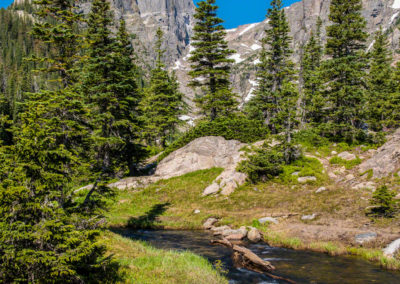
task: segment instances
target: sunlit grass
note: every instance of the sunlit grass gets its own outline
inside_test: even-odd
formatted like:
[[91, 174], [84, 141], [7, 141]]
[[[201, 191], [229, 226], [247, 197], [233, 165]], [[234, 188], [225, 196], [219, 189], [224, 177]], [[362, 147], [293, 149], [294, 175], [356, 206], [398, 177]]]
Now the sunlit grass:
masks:
[[132, 240], [111, 232], [105, 232], [102, 237], [102, 241], [107, 245], [109, 253], [113, 255], [116, 261], [121, 265], [122, 283], [130, 283], [151, 284], [158, 283], [162, 284], [167, 283], [191, 283], [196, 284], [221, 283], [229, 283], [226, 279], [218, 273], [206, 259], [189, 252], [180, 252], [161, 250], [152, 247], [143, 242]]

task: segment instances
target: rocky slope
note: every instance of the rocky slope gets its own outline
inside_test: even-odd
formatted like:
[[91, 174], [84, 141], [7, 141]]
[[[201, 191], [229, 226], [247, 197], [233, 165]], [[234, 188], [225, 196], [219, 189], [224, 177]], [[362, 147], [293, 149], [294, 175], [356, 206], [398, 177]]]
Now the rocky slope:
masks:
[[[189, 68], [188, 55], [192, 49], [190, 42], [194, 20], [193, 16], [195, 7], [192, 0], [110, 0], [115, 17], [117, 21], [122, 18], [126, 20], [129, 31], [138, 36], [134, 41], [135, 49], [140, 52], [139, 59], [145, 65], [151, 65], [154, 60], [152, 49], [155, 39], [155, 32], [159, 26], [165, 31], [167, 53], [165, 58], [169, 66], [176, 71], [183, 91], [186, 95], [189, 103], [194, 96], [194, 92], [186, 86], [188, 81], [187, 72]], [[238, 52], [231, 57], [236, 61], [233, 72], [232, 78], [236, 92], [238, 93], [242, 104], [250, 99], [256, 86], [255, 75], [258, 51], [261, 47], [260, 41], [268, 24], [266, 20], [262, 22], [246, 25], [227, 31], [227, 39], [230, 48]], [[294, 60], [299, 61], [301, 53], [301, 48], [308, 39], [311, 31], [314, 27], [317, 18], [321, 17], [325, 28], [328, 24], [330, 0], [303, 0], [285, 8], [290, 25], [293, 40]], [[396, 27], [400, 17], [400, 0], [363, 0], [363, 14], [368, 23], [367, 31], [371, 36], [367, 46], [372, 47], [372, 35], [381, 27], [389, 34], [392, 50], [398, 50], [400, 33]], [[90, 0], [79, 0], [78, 4], [83, 13], [90, 12]], [[20, 3], [24, 0], [15, 0], [15, 3]], [[325, 39], [325, 29], [323, 29], [323, 39]]]
[[[136, 39], [133, 40], [135, 48], [139, 53], [139, 58], [143, 63], [150, 64], [154, 61], [153, 48], [155, 41], [156, 30], [161, 27], [165, 34], [165, 47], [167, 51], [165, 58], [168, 64], [173, 64], [178, 58], [182, 57], [182, 54], [189, 43], [193, 25], [193, 16], [195, 7], [192, 0], [110, 0], [111, 6], [117, 24], [121, 18], [125, 19], [127, 26], [129, 32], [136, 35]], [[86, 14], [90, 12], [91, 0], [77, 0], [76, 4], [78, 8], [82, 13]], [[23, 4], [25, 1], [32, 2], [32, 0], [14, 0], [14, 5], [19, 4]], [[25, 11], [16, 11], [20, 15], [26, 15]]]

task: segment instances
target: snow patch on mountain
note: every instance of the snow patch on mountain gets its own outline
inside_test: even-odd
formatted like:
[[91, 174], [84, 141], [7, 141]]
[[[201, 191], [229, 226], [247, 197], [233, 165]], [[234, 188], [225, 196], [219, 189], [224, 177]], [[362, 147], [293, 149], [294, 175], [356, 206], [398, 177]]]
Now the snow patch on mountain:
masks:
[[232, 55], [228, 58], [231, 59], [235, 60], [236, 64], [238, 64], [244, 61], [246, 59], [242, 59], [240, 54], [236, 54], [238, 53]]
[[400, 9], [400, 0], [394, 0], [394, 2], [392, 6], [393, 9]]
[[252, 29], [260, 23], [254, 23], [249, 25], [244, 29], [244, 30], [240, 32], [239, 36], [241, 36]]
[[398, 16], [400, 12], [398, 12], [392, 16], [390, 21], [389, 26], [393, 23], [393, 22]]

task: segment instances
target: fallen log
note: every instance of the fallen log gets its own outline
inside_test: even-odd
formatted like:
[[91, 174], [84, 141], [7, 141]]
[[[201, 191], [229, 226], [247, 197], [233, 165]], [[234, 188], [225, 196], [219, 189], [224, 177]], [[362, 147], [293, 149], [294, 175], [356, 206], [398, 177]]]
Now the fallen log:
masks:
[[244, 247], [232, 244], [230, 241], [225, 238], [221, 240], [211, 240], [211, 244], [217, 244], [225, 246], [232, 249], [234, 251], [233, 256], [233, 260], [237, 268], [238, 267], [242, 267], [259, 273], [263, 273], [273, 279], [280, 280], [284, 281], [291, 284], [296, 284], [296, 282], [286, 278], [274, 275], [268, 272], [275, 270], [275, 267], [269, 262], [262, 259], [250, 250]]

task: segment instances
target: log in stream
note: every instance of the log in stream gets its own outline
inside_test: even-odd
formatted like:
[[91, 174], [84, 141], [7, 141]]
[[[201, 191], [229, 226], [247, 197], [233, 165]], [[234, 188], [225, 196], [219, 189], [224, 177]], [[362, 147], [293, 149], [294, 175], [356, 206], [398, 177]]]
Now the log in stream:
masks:
[[262, 259], [250, 250], [244, 247], [233, 244], [229, 241], [224, 238], [221, 240], [211, 240], [211, 244], [221, 245], [225, 246], [233, 250], [233, 261], [237, 267], [245, 268], [259, 273], [263, 273], [268, 276], [272, 278], [277, 280], [281, 280], [291, 284], [296, 284], [296, 282], [292, 280], [272, 274], [269, 272], [275, 270], [275, 267], [269, 262]]

